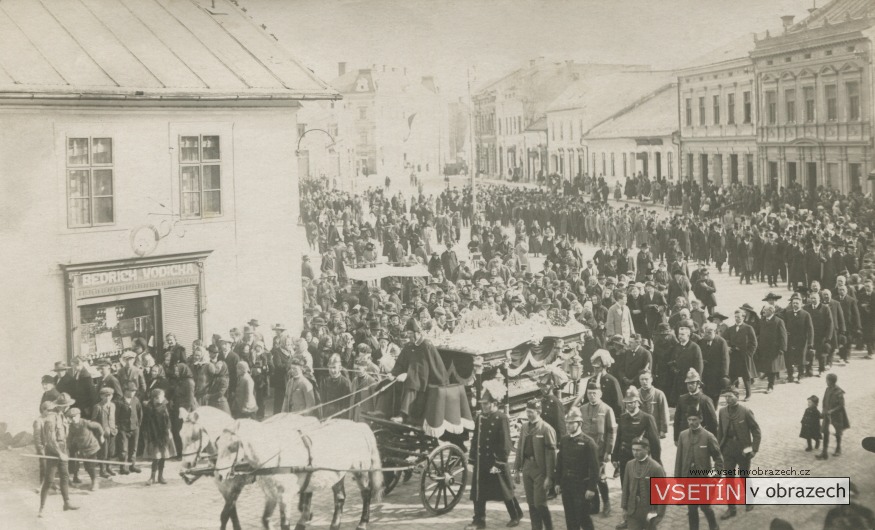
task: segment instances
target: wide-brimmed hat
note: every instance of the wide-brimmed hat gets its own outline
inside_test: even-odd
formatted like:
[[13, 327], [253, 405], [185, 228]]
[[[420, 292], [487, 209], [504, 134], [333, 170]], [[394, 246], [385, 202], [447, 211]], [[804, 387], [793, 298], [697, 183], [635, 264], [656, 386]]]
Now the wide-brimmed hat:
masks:
[[756, 310], [748, 303], [745, 303], [739, 308], [750, 313], [756, 314]]
[[61, 393], [55, 401], [50, 402], [49, 409], [65, 408], [72, 406], [75, 402], [68, 393], [64, 392], [65, 393]]
[[767, 301], [778, 300], [782, 298], [782, 295], [777, 294], [772, 292], [769, 292], [763, 299], [762, 301]]
[[728, 317], [720, 313], [715, 311], [708, 318], [709, 321], [720, 321], [720, 322], [724, 321], [728, 319]]
[[60, 361], [58, 361], [54, 363], [54, 367], [52, 371], [58, 372], [63, 371], [70, 369], [70, 366], [65, 363], [66, 362]]

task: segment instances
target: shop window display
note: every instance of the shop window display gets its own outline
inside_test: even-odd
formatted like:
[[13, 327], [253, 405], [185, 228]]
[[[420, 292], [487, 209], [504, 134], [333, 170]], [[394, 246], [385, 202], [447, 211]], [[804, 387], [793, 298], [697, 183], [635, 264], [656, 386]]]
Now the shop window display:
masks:
[[123, 350], [132, 348], [135, 341], [143, 341], [150, 349], [154, 349], [156, 338], [156, 307], [157, 297], [148, 297], [128, 300], [107, 302], [80, 307], [80, 354], [90, 358], [117, 357]]

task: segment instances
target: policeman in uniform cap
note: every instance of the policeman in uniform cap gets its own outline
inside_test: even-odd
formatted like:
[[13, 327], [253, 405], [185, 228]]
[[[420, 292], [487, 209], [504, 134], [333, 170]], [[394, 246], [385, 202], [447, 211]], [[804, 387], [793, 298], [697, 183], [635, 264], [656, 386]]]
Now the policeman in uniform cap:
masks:
[[[560, 439], [556, 473], [557, 488], [561, 494], [566, 520], [566, 529], [571, 530], [592, 530], [594, 526], [590, 514], [598, 510], [598, 496], [596, 492], [598, 486], [601, 467], [601, 462], [598, 457], [598, 444], [582, 431], [583, 417], [578, 408], [572, 408], [564, 419], [570, 433]], [[592, 502], [597, 503], [594, 511], [592, 506]]]
[[621, 505], [624, 512], [626, 527], [632, 530], [655, 530], [664, 517], [666, 505], [653, 506], [650, 501], [650, 478], [662, 478], [666, 476], [664, 469], [659, 462], [650, 456], [650, 444], [647, 438], [637, 438], [632, 443], [632, 449], [633, 459], [626, 465], [623, 480]]
[[552, 519], [547, 503], [547, 491], [551, 488], [555, 471], [557, 441], [554, 429], [541, 418], [541, 402], [533, 398], [527, 403], [526, 412], [528, 422], [523, 424], [516, 449], [516, 459], [514, 469], [516, 482], [522, 480], [530, 512], [533, 530], [553, 530]]
[[[683, 412], [688, 427], [678, 434], [674, 477], [695, 477], [707, 476], [702, 473], [715, 469], [721, 474], [723, 467], [723, 459], [718, 442], [714, 434], [702, 425], [703, 419], [702, 411], [694, 405], [686, 408]], [[699, 530], [699, 510], [703, 511], [709, 526], [709, 530], [719, 530], [716, 515], [710, 505], [699, 505], [691, 504], [687, 506], [689, 527], [692, 530]]]
[[583, 418], [582, 431], [596, 441], [598, 448], [598, 457], [600, 464], [600, 474], [598, 488], [603, 506], [602, 515], [606, 517], [610, 514], [611, 509], [607, 481], [604, 468], [606, 463], [610, 461], [616, 437], [616, 422], [613, 409], [601, 399], [602, 392], [597, 382], [591, 378], [587, 383], [586, 392], [587, 402], [579, 408]]
[[506, 387], [498, 380], [492, 379], [483, 383], [483, 390], [480, 401], [481, 411], [476, 424], [471, 444], [470, 459], [474, 469], [474, 478], [471, 489], [471, 498], [474, 504], [474, 518], [472, 524], [467, 526], [466, 530], [482, 529], [486, 527], [486, 501], [503, 501], [510, 516], [509, 528], [518, 526], [523, 516], [523, 512], [514, 492], [514, 487], [508, 460], [513, 447], [510, 434], [508, 417], [498, 409], [498, 403], [506, 394]]
[[680, 396], [678, 402], [675, 412], [674, 425], [674, 436], [676, 445], [680, 434], [680, 433], [688, 427], [687, 420], [687, 416], [690, 411], [696, 410], [702, 419], [702, 426], [709, 432], [713, 433], [717, 432], [717, 417], [714, 405], [710, 398], [703, 393], [701, 389], [701, 380], [698, 373], [695, 369], [690, 368], [687, 374], [685, 381], [687, 387], [688, 393]]

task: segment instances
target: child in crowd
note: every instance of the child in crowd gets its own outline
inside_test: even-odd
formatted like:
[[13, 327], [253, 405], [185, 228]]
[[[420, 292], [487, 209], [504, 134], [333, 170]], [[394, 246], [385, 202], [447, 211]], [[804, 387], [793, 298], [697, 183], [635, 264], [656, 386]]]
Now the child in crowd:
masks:
[[820, 448], [821, 434], [821, 415], [818, 409], [819, 399], [816, 395], [812, 395], [807, 400], [808, 405], [803, 415], [801, 422], [802, 425], [799, 437], [806, 439], [807, 443], [806, 452], [812, 452], [812, 439], [815, 442], [814, 449]]
[[167, 408], [168, 404], [166, 400], [164, 390], [160, 388], [153, 388], [150, 394], [150, 401], [143, 407], [144, 413], [142, 428], [142, 435], [145, 440], [145, 453], [147, 457], [152, 459], [150, 479], [146, 483], [147, 487], [157, 482], [161, 484], [167, 484], [163, 476], [165, 460], [176, 456], [176, 451], [171, 431], [170, 415]]
[[[100, 423], [87, 420], [81, 418], [81, 412], [78, 408], [72, 407], [65, 413], [69, 421], [68, 440], [68, 448], [70, 456], [87, 459], [97, 459], [101, 450], [101, 443], [104, 439], [104, 431]], [[91, 491], [95, 491], [99, 487], [96, 478], [96, 465], [92, 462], [82, 462], [91, 480]], [[69, 463], [73, 483], [80, 483], [78, 476], [79, 462], [71, 459]]]
[[[112, 400], [114, 395], [114, 391], [112, 387], [102, 387], [99, 391], [100, 397], [100, 401], [94, 408], [92, 415], [92, 419], [100, 424], [102, 428], [103, 439], [100, 445], [100, 459], [108, 461], [112, 459], [115, 455], [115, 437], [118, 432], [116, 424], [116, 405]], [[100, 476], [104, 478], [108, 478], [117, 474], [106, 464], [100, 464]]]

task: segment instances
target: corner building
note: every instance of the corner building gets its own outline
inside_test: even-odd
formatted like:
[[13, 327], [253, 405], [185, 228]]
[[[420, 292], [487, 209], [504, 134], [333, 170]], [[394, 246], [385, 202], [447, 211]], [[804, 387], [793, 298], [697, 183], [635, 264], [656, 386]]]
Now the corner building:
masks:
[[4, 419], [12, 432], [28, 429], [37, 409], [40, 377], [57, 361], [69, 362], [75, 355], [115, 359], [139, 338], [161, 351], [165, 334], [173, 332], [190, 353], [192, 341], [240, 325], [250, 318], [295, 324], [301, 321], [300, 250], [294, 236], [299, 213], [296, 150], [297, 135], [296, 113], [302, 99], [334, 99], [336, 95], [230, 2], [145, 0], [106, 3], [103, 11], [90, 11], [82, 4], [43, 3], [12, 0], [0, 12], [0, 159], [3, 175], [0, 244], [4, 250], [0, 338], [6, 345], [0, 387], [7, 389]]

